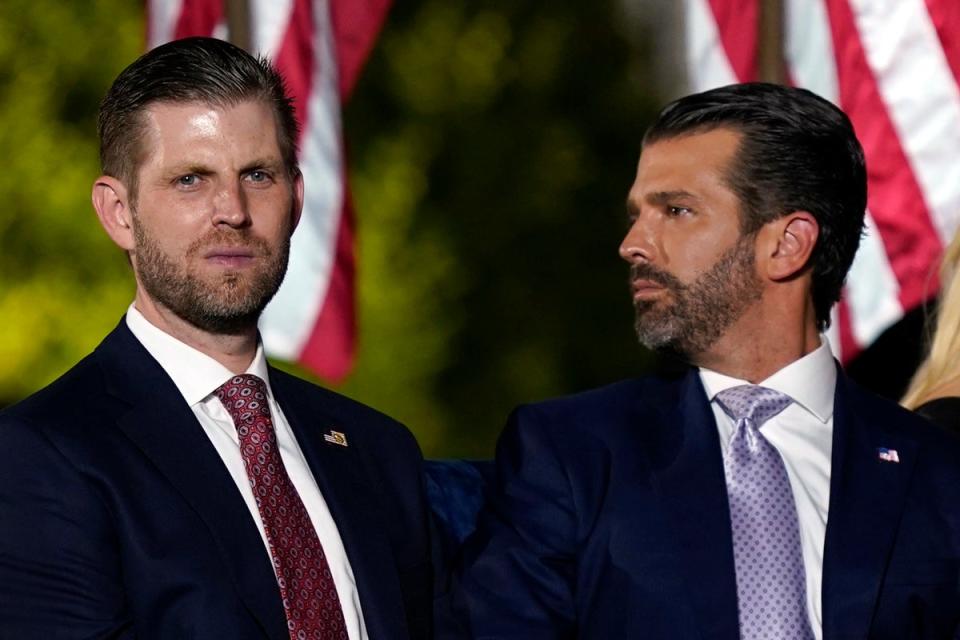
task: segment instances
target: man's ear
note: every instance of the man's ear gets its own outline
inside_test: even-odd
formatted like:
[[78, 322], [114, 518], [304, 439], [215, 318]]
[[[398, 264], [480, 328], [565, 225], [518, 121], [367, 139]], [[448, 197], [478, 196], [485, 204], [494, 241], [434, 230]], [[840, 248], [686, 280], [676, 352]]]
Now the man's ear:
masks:
[[291, 232], [296, 229], [301, 217], [304, 200], [305, 189], [303, 176], [299, 169], [298, 169], [292, 181], [292, 197], [293, 195], [292, 212], [293, 218]]
[[758, 258], [762, 258], [762, 269], [768, 278], [775, 281], [787, 280], [801, 273], [808, 265], [819, 235], [819, 226], [814, 216], [807, 211], [795, 211], [769, 223], [760, 230], [758, 240]]
[[92, 202], [99, 220], [109, 237], [122, 249], [130, 252], [134, 247], [134, 239], [132, 227], [132, 212], [129, 203], [129, 195], [123, 183], [113, 177], [104, 175], [97, 178], [92, 189]]

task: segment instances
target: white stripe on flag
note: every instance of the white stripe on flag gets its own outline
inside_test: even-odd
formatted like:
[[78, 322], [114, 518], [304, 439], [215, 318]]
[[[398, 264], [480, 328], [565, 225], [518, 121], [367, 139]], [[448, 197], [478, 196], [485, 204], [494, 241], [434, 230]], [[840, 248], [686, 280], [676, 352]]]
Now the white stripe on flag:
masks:
[[[848, 275], [845, 296], [850, 310], [851, 328], [857, 344], [868, 345], [891, 324], [904, 315], [899, 300], [899, 284], [889, 263], [881, 237], [868, 210], [866, 214], [866, 232]], [[835, 104], [840, 101], [833, 44], [828, 15], [824, 4], [818, 0], [788, 0], [786, 8], [785, 52], [790, 73], [796, 84], [810, 90]], [[835, 353], [840, 354], [835, 316], [831, 329], [835, 332], [830, 342]]]
[[152, 48], [169, 41], [173, 38], [177, 23], [183, 8], [183, 0], [149, 0], [149, 21], [148, 48]]
[[832, 353], [837, 360], [842, 360], [842, 354], [840, 332], [839, 328], [840, 324], [838, 311], [839, 305], [834, 305], [830, 313], [831, 321], [830, 325], [825, 333], [827, 341]]
[[322, 0], [315, 5], [315, 52], [316, 60], [310, 95], [307, 101], [307, 127], [302, 138], [301, 169], [307, 178], [303, 216], [292, 239], [290, 261], [286, 277], [278, 293], [265, 310], [259, 325], [266, 349], [273, 356], [290, 360], [298, 359], [315, 326], [328, 290], [335, 254], [338, 226], [341, 222], [343, 201], [343, 165], [337, 71], [328, 3]]
[[255, 1], [250, 6], [252, 46], [255, 52], [273, 59], [278, 55], [290, 23], [294, 0], [273, 0], [269, 2]]
[[839, 92], [831, 31], [826, 9], [821, 0], [788, 0], [785, 6], [785, 55], [792, 79], [798, 86], [806, 88], [837, 105]]
[[211, 37], [222, 40], [228, 40], [229, 32], [226, 20], [222, 19], [217, 22], [211, 34]]
[[870, 344], [884, 331], [902, 317], [903, 311], [899, 301], [899, 284], [891, 269], [879, 231], [868, 211], [866, 218], [866, 233], [862, 240], [847, 278], [846, 299], [850, 309], [851, 329], [857, 344], [866, 346]]
[[934, 224], [943, 242], [949, 242], [960, 219], [960, 164], [957, 160], [957, 151], [960, 147], [960, 94], [923, 0], [850, 0], [861, 41], [896, 130], [924, 196]]
[[737, 79], [723, 46], [711, 8], [707, 0], [685, 0], [686, 8], [686, 21], [687, 65], [689, 84], [692, 91], [697, 92], [735, 83]]

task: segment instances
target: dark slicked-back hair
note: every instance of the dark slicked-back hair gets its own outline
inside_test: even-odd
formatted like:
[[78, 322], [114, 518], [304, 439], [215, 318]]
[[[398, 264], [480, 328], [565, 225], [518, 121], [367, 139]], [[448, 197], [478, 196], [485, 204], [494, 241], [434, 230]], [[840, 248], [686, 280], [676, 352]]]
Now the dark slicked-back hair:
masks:
[[297, 150], [298, 127], [291, 99], [287, 94], [282, 76], [266, 59], [254, 57], [234, 45], [212, 38], [187, 38], [162, 45], [144, 54], [119, 74], [101, 103], [98, 122], [101, 168], [104, 174], [115, 177], [126, 185], [134, 202], [137, 194], [137, 174], [146, 152], [143, 142], [145, 130], [144, 112], [151, 104], [200, 102], [217, 107], [232, 106], [247, 100], [260, 100], [271, 108], [276, 120], [278, 143], [287, 172], [292, 177], [298, 173]]
[[806, 90], [765, 83], [748, 83], [727, 86], [682, 98], [666, 106], [644, 136], [643, 147], [661, 140], [723, 128], [740, 133], [742, 137], [735, 157], [727, 172], [726, 181], [741, 202], [741, 231], [746, 234], [754, 233], [766, 223], [795, 211], [807, 211], [815, 217], [819, 226], [819, 236], [811, 257], [813, 299], [819, 330], [829, 327], [831, 306], [840, 298], [842, 286], [859, 244], [863, 229], [867, 195], [865, 162], [862, 148], [846, 115], [831, 103]]

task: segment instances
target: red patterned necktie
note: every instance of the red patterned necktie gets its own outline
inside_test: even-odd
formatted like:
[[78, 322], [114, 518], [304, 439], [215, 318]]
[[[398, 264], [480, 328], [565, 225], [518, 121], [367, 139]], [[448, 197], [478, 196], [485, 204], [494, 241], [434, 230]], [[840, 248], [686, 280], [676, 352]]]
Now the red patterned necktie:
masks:
[[321, 544], [304, 506], [284, 467], [277, 445], [264, 381], [254, 375], [247, 374], [234, 377], [217, 389], [215, 393], [231, 416], [238, 433], [245, 467], [265, 530], [281, 594], [291, 640], [346, 640], [348, 636], [336, 588]]

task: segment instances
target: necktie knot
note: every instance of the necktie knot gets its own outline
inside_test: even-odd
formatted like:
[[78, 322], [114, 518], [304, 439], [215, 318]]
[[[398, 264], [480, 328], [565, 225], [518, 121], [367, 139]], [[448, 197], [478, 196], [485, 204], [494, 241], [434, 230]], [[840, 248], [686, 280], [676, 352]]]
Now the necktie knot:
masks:
[[241, 374], [233, 377], [217, 389], [215, 393], [220, 400], [238, 428], [243, 424], [250, 424], [256, 416], [269, 416], [266, 385], [262, 379], [252, 374]]
[[716, 400], [724, 411], [735, 421], [748, 420], [758, 429], [767, 421], [781, 412], [793, 402], [792, 398], [775, 390], [756, 385], [740, 385], [719, 392], [716, 396]]

